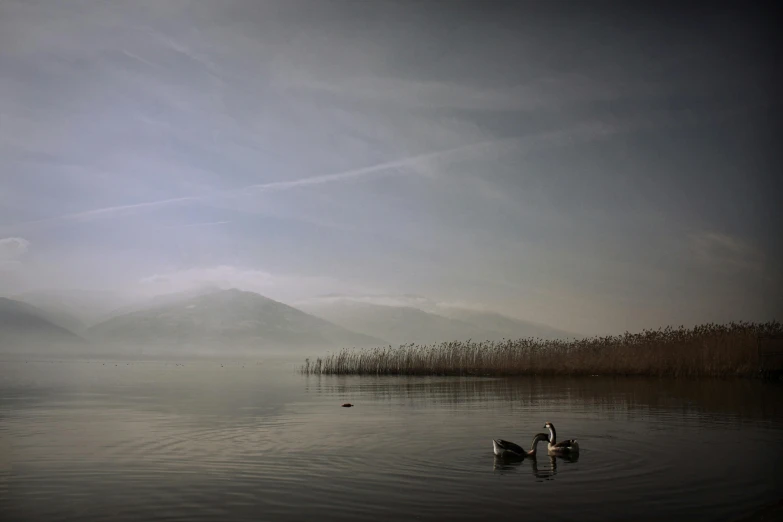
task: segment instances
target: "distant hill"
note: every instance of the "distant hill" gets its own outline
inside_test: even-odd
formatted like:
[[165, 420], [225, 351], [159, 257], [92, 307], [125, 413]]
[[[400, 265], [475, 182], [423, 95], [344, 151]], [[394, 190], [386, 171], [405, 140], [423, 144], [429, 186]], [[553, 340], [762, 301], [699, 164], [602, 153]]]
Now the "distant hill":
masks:
[[87, 330], [90, 338], [104, 343], [142, 348], [146, 351], [172, 350], [191, 353], [250, 353], [291, 348], [373, 346], [384, 344], [382, 340], [350, 331], [297, 309], [255, 293], [233, 289], [216, 291], [174, 302], [167, 302], [114, 317]]
[[478, 341], [498, 339], [504, 337], [501, 333], [454, 318], [449, 318], [412, 307], [383, 305], [359, 302], [348, 299], [330, 299], [326, 300], [315, 300], [299, 304], [300, 308], [312, 314], [354, 331], [386, 339], [394, 345], [413, 343], [433, 343], [445, 341], [472, 339]]
[[0, 298], [0, 353], [36, 353], [69, 354], [87, 347], [85, 340], [74, 333], [54, 323], [46, 318], [46, 312], [23, 302], [6, 298]]
[[195, 288], [183, 291], [156, 295], [149, 298], [137, 300], [129, 304], [116, 308], [105, 311], [99, 316], [97, 323], [104, 322], [112, 318], [128, 314], [133, 312], [140, 311], [166, 305], [171, 305], [183, 302], [193, 298], [218, 292], [222, 290], [219, 286], [202, 286]]
[[27, 303], [41, 310], [57, 324], [73, 331], [81, 331], [103, 319], [110, 310], [125, 306], [138, 300], [140, 298], [109, 290], [52, 289], [21, 293], [10, 297], [15, 300]]
[[444, 307], [439, 309], [439, 313], [445, 316], [494, 331], [509, 339], [536, 337], [547, 340], [573, 338], [579, 338], [579, 335], [552, 327], [545, 324], [538, 323], [511, 318], [494, 312], [472, 310], [461, 308]]
[[43, 318], [65, 329], [77, 334], [81, 334], [87, 327], [86, 323], [78, 316], [70, 311], [70, 306], [61, 299], [57, 298], [46, 298], [40, 294], [32, 294], [28, 295], [15, 296], [13, 300], [23, 302], [36, 308]]

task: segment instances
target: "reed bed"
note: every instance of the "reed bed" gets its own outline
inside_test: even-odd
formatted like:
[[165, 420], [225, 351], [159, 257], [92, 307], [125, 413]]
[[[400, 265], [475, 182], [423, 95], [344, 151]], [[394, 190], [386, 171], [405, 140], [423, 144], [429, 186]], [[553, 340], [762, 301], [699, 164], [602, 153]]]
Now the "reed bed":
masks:
[[707, 324], [694, 327], [665, 328], [612, 336], [565, 340], [545, 340], [537, 338], [476, 342], [471, 340], [446, 342], [429, 345], [406, 344], [395, 348], [391, 346], [367, 349], [347, 349], [313, 360], [307, 359], [300, 369], [301, 373], [313, 375], [431, 375], [470, 376], [559, 375], [635, 375], [669, 377], [705, 377], [756, 376], [759, 372], [758, 339], [783, 335], [783, 325], [777, 321], [763, 323], [736, 322], [727, 324]]

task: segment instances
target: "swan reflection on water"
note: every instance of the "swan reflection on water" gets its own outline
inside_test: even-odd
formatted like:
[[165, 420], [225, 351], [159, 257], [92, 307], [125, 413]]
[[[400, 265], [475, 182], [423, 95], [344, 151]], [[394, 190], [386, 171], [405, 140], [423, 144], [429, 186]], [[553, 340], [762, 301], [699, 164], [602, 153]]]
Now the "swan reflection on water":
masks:
[[510, 472], [515, 472], [524, 466], [528, 466], [527, 462], [529, 462], [530, 470], [534, 477], [545, 480], [553, 480], [557, 472], [558, 459], [570, 463], [578, 462], [579, 458], [578, 454], [571, 456], [549, 456], [545, 457], [548, 462], [548, 466], [540, 467], [537, 459], [533, 458], [523, 459], [498, 456], [494, 456], [494, 464], [493, 469], [503, 474]]

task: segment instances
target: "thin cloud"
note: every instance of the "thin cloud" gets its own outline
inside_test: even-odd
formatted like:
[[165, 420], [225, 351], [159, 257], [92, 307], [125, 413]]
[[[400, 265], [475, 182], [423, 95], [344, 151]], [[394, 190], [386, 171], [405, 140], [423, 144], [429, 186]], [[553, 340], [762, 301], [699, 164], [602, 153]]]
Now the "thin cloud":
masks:
[[16, 223], [8, 224], [5, 226], [14, 226], [43, 224], [69, 220], [89, 219], [93, 217], [112, 214], [118, 212], [129, 210], [133, 210], [184, 202], [195, 201], [200, 198], [192, 197], [180, 197], [162, 200], [132, 204], [115, 206], [96, 209], [74, 213], [66, 214], [54, 217]]
[[306, 298], [293, 304], [299, 306], [317, 306], [331, 304], [353, 303], [377, 305], [395, 307], [416, 308], [430, 313], [439, 314], [448, 313], [448, 311], [455, 308], [469, 310], [476, 312], [490, 312], [504, 315], [503, 310], [498, 310], [484, 303], [463, 300], [453, 301], [443, 301], [416, 294], [393, 294], [389, 293], [355, 294], [335, 293]]
[[264, 191], [285, 190], [355, 179], [405, 167], [427, 166], [432, 161], [450, 159], [459, 154], [480, 152], [487, 149], [496, 149], [506, 146], [526, 146], [526, 150], [547, 146], [555, 146], [587, 140], [600, 139], [615, 134], [669, 126], [677, 124], [695, 124], [727, 118], [746, 112], [750, 108], [745, 106], [726, 109], [708, 118], [682, 122], [668, 114], [658, 115], [651, 118], [639, 118], [613, 122], [601, 121], [587, 121], [568, 128], [531, 135], [486, 140], [450, 148], [410, 156], [387, 162], [341, 172], [287, 181], [279, 181], [255, 184], [228, 190], [217, 190], [202, 196], [185, 196], [161, 200], [102, 208], [37, 220], [9, 224], [5, 226], [37, 225], [67, 220], [89, 219], [128, 210], [135, 210], [178, 203], [204, 201], [210, 198], [254, 191]]
[[0, 238], [0, 272], [10, 272], [17, 271], [22, 265], [22, 259], [29, 249], [30, 243], [27, 239], [17, 237]]
[[156, 68], [162, 67], [156, 63], [146, 59], [138, 55], [127, 50], [123, 50], [120, 52], [128, 57], [150, 66]]
[[[220, 288], [235, 288], [255, 292], [283, 302], [295, 302], [303, 299], [315, 292], [322, 293], [334, 292], [339, 289], [352, 288], [350, 284], [344, 281], [328, 277], [299, 274], [289, 274], [271, 273], [262, 269], [224, 265], [207, 267], [195, 267], [169, 272], [153, 274], [142, 278], [137, 283], [136, 288], [149, 295], [185, 291], [206, 286], [212, 286]], [[356, 288], [356, 291], [366, 291], [366, 288]]]
[[519, 141], [519, 137], [488, 140], [452, 148], [429, 152], [371, 166], [337, 173], [306, 178], [295, 180], [256, 184], [237, 189], [238, 191], [257, 190], [272, 190], [287, 189], [346, 180], [365, 176], [399, 168], [416, 166], [420, 162], [447, 157], [456, 153], [477, 150], [490, 146]]
[[211, 222], [203, 222], [193, 223], [178, 225], [173, 225], [165, 228], [186, 228], [193, 227], [212, 226], [216, 226], [233, 223], [231, 221], [215, 221]]
[[629, 125], [619, 124], [609, 124], [602, 122], [588, 122], [571, 128], [537, 134], [485, 140], [451, 148], [428, 152], [370, 166], [336, 173], [288, 181], [281, 181], [255, 184], [227, 191], [216, 192], [214, 195], [237, 193], [258, 190], [283, 190], [348, 180], [367, 176], [405, 167], [417, 167], [426, 165], [434, 160], [454, 159], [455, 155], [480, 152], [490, 149], [496, 150], [506, 146], [517, 147], [524, 144], [532, 147], [559, 144], [587, 139], [596, 139], [609, 134], [630, 130], [639, 126], [635, 122]]
[[30, 243], [28, 240], [18, 237], [10, 237], [6, 238], [0, 239], [0, 260], [12, 260], [17, 259], [22, 256], [28, 251]]
[[764, 258], [762, 252], [755, 247], [735, 237], [722, 233], [710, 231], [692, 234], [690, 238], [693, 257], [702, 265], [722, 272], [750, 271], [759, 273], [763, 268]]
[[486, 140], [450, 148], [428, 152], [370, 166], [336, 173], [287, 181], [280, 181], [249, 185], [234, 189], [215, 191], [211, 194], [200, 196], [186, 196], [155, 201], [108, 207], [37, 220], [11, 224], [7, 226], [33, 225], [51, 223], [66, 220], [88, 219], [118, 212], [186, 202], [204, 201], [210, 198], [252, 191], [262, 191], [285, 190], [348, 180], [367, 176], [405, 167], [423, 166], [435, 160], [447, 159], [462, 153], [474, 153], [491, 148], [498, 148], [511, 145], [516, 146], [525, 141], [532, 146], [555, 143], [561, 143], [575, 139], [595, 138], [618, 131], [623, 125], [610, 125], [600, 122], [589, 122], [567, 129], [532, 135]]
[[87, 219], [129, 210], [135, 210], [178, 203], [203, 201], [211, 197], [215, 197], [254, 190], [282, 190], [347, 180], [406, 166], [414, 166], [419, 162], [445, 157], [456, 153], [480, 149], [487, 146], [513, 142], [520, 138], [509, 138], [497, 140], [489, 140], [447, 149], [430, 152], [358, 169], [350, 170], [338, 173], [299, 179], [290, 181], [283, 181], [249, 185], [235, 189], [215, 191], [211, 194], [203, 196], [187, 196], [147, 202], [101, 208], [42, 219], [11, 224], [7, 226], [33, 225], [50, 223], [67, 220]]

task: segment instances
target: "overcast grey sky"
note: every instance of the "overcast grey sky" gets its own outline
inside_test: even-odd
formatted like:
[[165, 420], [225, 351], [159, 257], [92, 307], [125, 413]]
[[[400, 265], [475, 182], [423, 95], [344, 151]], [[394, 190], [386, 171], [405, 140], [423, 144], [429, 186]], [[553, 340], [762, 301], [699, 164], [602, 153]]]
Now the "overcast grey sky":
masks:
[[775, 17], [759, 8], [698, 6], [641, 8], [620, 2], [298, 1], [0, 1], [0, 293], [63, 287], [156, 293], [210, 281], [250, 289], [290, 303], [322, 293], [420, 294], [439, 302], [478, 306], [588, 334], [693, 322], [781, 318], [780, 164], [773, 155], [780, 103], [772, 93], [780, 83]]

